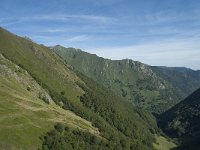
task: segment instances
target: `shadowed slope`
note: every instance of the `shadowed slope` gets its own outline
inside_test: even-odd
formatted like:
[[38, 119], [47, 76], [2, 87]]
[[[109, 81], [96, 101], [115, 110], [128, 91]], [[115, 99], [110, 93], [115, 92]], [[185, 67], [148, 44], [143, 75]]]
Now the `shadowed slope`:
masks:
[[199, 139], [200, 141], [200, 89], [196, 91], [184, 100], [163, 114], [160, 119], [159, 122], [160, 127], [166, 132], [169, 136], [179, 138], [182, 142], [181, 149], [190, 149], [195, 150], [200, 148]]

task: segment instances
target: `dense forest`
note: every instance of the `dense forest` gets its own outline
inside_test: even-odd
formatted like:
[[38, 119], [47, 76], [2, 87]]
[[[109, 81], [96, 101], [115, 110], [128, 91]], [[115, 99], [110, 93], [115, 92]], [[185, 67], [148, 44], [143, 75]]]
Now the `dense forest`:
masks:
[[179, 139], [181, 141], [180, 148], [178, 149], [191, 150], [196, 150], [200, 149], [200, 142], [199, 144], [200, 136], [200, 89], [199, 89], [193, 93], [188, 97], [184, 100], [170, 109], [168, 111], [161, 115], [159, 122], [158, 121], [159, 125], [168, 136]]

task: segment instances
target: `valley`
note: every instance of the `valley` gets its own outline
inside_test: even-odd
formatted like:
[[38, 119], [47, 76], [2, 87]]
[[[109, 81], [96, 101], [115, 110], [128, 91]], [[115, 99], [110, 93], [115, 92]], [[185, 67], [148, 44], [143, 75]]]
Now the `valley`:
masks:
[[155, 66], [150, 66], [130, 59], [118, 60], [105, 59], [78, 49], [70, 48], [66, 48], [58, 45], [53, 47], [48, 47], [36, 43], [29, 39], [18, 36], [0, 27], [0, 149], [53, 149], [57, 150], [62, 149], [86, 149], [119, 150], [123, 149], [128, 150], [157, 150], [192, 149], [195, 147], [187, 147], [194, 144], [198, 150], [199, 128], [199, 101], [200, 76], [200, 72], [185, 68], [175, 68]]

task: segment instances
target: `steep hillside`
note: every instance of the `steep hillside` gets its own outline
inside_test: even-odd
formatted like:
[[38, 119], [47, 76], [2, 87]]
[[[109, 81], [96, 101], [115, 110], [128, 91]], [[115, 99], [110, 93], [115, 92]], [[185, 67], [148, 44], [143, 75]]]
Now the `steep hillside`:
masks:
[[69, 64], [70, 64], [77, 70], [101, 84], [112, 90], [121, 97], [126, 99], [130, 101], [137, 106], [147, 109], [153, 112], [159, 113], [163, 112], [169, 108], [177, 103], [182, 97], [172, 85], [172, 84], [165, 80], [159, 76], [148, 66], [139, 62], [134, 61], [130, 60], [110, 60], [99, 57], [95, 55], [84, 52], [83, 51], [71, 48], [65, 48], [60, 46], [56, 46], [52, 48], [52, 49]]
[[170, 82], [176, 89], [181, 95], [185, 98], [199, 88], [200, 88], [200, 71], [195, 71], [191, 69], [182, 67], [158, 67], [154, 66], [152, 67], [151, 67], [153, 71], [164, 79]]
[[199, 144], [200, 136], [200, 89], [196, 91], [184, 100], [163, 114], [160, 119], [159, 122], [160, 127], [170, 136], [172, 137], [179, 138], [181, 142], [182, 141], [180, 149], [195, 150], [199, 150], [200, 148], [200, 142]]
[[98, 136], [99, 134], [98, 129], [93, 127], [90, 122], [85, 120], [68, 110], [64, 110], [55, 104], [52, 99], [50, 95], [29, 75], [27, 71], [16, 65], [4, 57], [0, 53], [0, 149], [36, 149], [42, 145], [42, 141], [38, 138], [47, 131], [51, 130], [56, 122], [61, 122], [71, 127], [77, 127], [82, 130], [88, 130], [89, 132]]
[[[68, 116], [68, 110], [72, 111], [74, 118], [79, 118], [80, 122], [76, 123], [77, 119], [70, 118], [75, 121], [75, 123], [62, 120], [63, 123], [55, 125], [55, 130], [50, 131], [45, 125], [37, 133], [33, 130], [31, 133], [27, 128], [26, 137], [28, 133], [30, 137], [34, 136], [34, 139], [30, 139], [29, 143], [36, 139], [40, 134], [41, 140], [37, 139], [42, 143], [42, 149], [62, 149], [69, 145], [73, 148], [78, 149], [88, 149], [93, 145], [96, 149], [100, 148], [105, 149], [153, 149], [154, 135], [158, 131], [154, 117], [149, 112], [137, 109], [123, 100], [112, 92], [90, 79], [79, 73], [75, 73], [71, 67], [64, 62], [53, 52], [48, 48], [21, 37], [12, 34], [0, 27], [0, 52], [2, 55], [2, 59], [6, 59], [15, 65], [20, 70], [18, 74], [25, 71], [29, 79], [23, 80], [25, 75], [19, 76], [15, 75], [16, 69], [11, 72], [9, 71], [4, 77], [10, 77], [7, 75], [13, 74], [14, 81], [11, 79], [8, 84], [11, 84], [11, 91], [14, 90], [14, 93], [4, 89], [2, 89], [1, 98], [6, 101], [1, 105], [0, 110], [8, 109], [0, 115], [2, 118], [7, 114], [9, 109], [14, 110], [23, 115], [17, 119], [8, 124], [12, 125], [14, 121], [25, 122], [23, 126], [21, 125], [18, 126], [21, 134], [16, 133], [16, 136], [20, 139], [25, 134], [23, 130], [30, 124], [36, 127], [39, 125], [28, 118], [34, 118], [34, 115], [41, 118], [44, 116], [44, 120], [48, 120], [45, 116], [53, 113], [53, 117], [50, 117], [50, 121], [55, 119], [55, 122], [59, 122], [59, 112], [66, 114], [66, 119]], [[5, 129], [5, 125], [1, 130], [2, 133], [5, 132], [4, 137], [4, 141], [1, 145], [6, 146], [8, 142], [13, 147], [15, 140], [5, 137], [9, 134], [10, 130]], [[37, 112], [40, 114], [26, 112], [27, 109], [36, 111], [42, 109], [47, 109], [48, 107], [50, 112]], [[80, 131], [76, 128], [71, 129], [70, 124], [74, 127], [79, 126], [86, 131]], [[7, 82], [7, 79], [2, 78], [2, 83]], [[29, 146], [29, 144], [21, 142], [21, 145]], [[75, 140], [78, 134], [80, 143]], [[5, 74], [7, 72], [3, 69], [1, 73]], [[3, 62], [2, 64], [3, 68], [7, 68]], [[13, 128], [13, 134], [18, 131]], [[17, 88], [21, 92], [15, 92]], [[33, 102], [39, 101], [38, 105]], [[24, 101], [23, 100], [31, 101], [31, 103]], [[39, 145], [36, 144], [33, 146], [37, 147]], [[16, 84], [19, 78], [20, 82]], [[32, 80], [35, 84], [32, 86]], [[22, 89], [18, 88], [22, 85]], [[33, 97], [29, 95], [33, 93]], [[35, 104], [39, 108], [35, 108]], [[54, 113], [57, 114], [55, 118]], [[46, 126], [53, 126], [52, 124]], [[93, 141], [99, 141], [97, 143]]]

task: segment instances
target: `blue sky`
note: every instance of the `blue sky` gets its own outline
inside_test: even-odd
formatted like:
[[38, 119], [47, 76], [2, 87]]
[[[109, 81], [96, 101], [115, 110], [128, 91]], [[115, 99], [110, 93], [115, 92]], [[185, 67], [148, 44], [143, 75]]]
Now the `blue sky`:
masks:
[[106, 58], [117, 59], [121, 59], [128, 58], [146, 63], [151, 65], [174, 66], [183, 66], [195, 69], [200, 69], [200, 0], [95, 0], [10, 0], [1, 0], [0, 11], [0, 25], [12, 32], [21, 36], [27, 36], [39, 43], [51, 46], [59, 44], [68, 47], [75, 47]]

